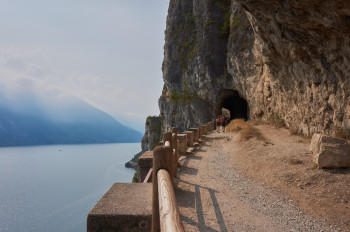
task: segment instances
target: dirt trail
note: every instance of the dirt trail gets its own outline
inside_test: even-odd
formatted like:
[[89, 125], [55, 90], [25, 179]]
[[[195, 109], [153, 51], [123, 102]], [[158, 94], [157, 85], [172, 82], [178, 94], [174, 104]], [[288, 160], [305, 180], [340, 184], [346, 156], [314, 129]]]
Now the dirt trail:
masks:
[[[177, 201], [186, 231], [347, 231], [348, 227], [343, 223], [343, 229], [321, 216], [315, 217], [310, 215], [310, 211], [294, 198], [294, 194], [287, 194], [285, 189], [292, 183], [301, 186], [309, 186], [309, 181], [297, 183], [292, 181], [299, 176], [289, 176], [286, 167], [280, 175], [275, 169], [281, 162], [288, 166], [289, 160], [285, 161], [290, 154], [287, 150], [293, 151], [304, 156], [308, 152], [306, 143], [295, 141], [298, 137], [285, 134], [286, 132], [266, 126], [260, 126], [264, 135], [272, 133], [274, 138], [270, 138], [264, 142], [253, 139], [246, 141], [240, 141], [239, 134], [227, 133], [210, 133], [197, 151], [181, 163], [181, 168], [176, 181], [177, 185], [176, 192]], [[305, 161], [299, 160], [299, 155], [293, 155], [300, 165], [291, 165], [294, 170], [295, 166], [310, 165]], [[274, 155], [265, 155], [262, 159], [255, 158], [262, 156], [262, 151]], [[283, 154], [277, 157], [281, 149]], [[287, 149], [285, 143], [290, 143]], [[284, 181], [290, 179], [290, 183]], [[283, 136], [277, 133], [284, 133]], [[281, 188], [283, 184], [286, 188]]]

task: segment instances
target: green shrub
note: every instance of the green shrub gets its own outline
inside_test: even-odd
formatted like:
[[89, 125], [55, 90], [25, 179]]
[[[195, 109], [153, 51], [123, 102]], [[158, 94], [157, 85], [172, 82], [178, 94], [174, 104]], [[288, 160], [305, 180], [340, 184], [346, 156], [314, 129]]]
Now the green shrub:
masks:
[[177, 92], [173, 90], [172, 90], [170, 94], [170, 100], [174, 102], [176, 102], [180, 101], [181, 97], [181, 95]]
[[203, 29], [206, 29], [209, 25], [214, 24], [218, 24], [218, 22], [216, 21], [210, 20], [208, 21], [204, 24]]
[[225, 15], [224, 22], [221, 27], [220, 30], [221, 30], [220, 35], [221, 38], [227, 39], [229, 36], [231, 27], [230, 25], [230, 21], [231, 13], [228, 11]]
[[200, 98], [197, 94], [193, 93], [192, 92], [189, 86], [186, 82], [183, 82], [182, 85], [182, 92], [180, 93], [174, 90], [173, 89], [170, 93], [170, 100], [173, 102], [179, 102], [183, 101], [188, 102], [192, 101], [195, 98]]
[[240, 24], [240, 17], [237, 15], [233, 18], [231, 26], [232, 29], [236, 27]]
[[132, 183], [137, 183], [138, 181], [137, 172], [135, 172], [133, 178], [132, 179]]

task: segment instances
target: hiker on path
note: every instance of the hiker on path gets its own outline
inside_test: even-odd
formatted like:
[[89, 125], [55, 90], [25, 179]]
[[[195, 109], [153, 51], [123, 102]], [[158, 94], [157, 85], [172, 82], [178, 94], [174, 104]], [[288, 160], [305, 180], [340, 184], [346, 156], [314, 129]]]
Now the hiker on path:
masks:
[[220, 133], [221, 120], [220, 115], [219, 115], [216, 120], [216, 128], [218, 133]]
[[223, 132], [225, 132], [225, 129], [227, 121], [225, 116], [222, 116], [221, 119], [221, 125], [223, 129]]

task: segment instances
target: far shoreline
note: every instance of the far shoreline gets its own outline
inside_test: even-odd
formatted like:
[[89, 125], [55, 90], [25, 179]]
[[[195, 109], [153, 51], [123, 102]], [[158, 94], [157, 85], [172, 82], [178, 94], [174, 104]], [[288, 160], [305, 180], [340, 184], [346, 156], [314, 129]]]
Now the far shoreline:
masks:
[[32, 144], [14, 145], [10, 145], [0, 146], [0, 150], [2, 148], [20, 148], [31, 147], [48, 146], [66, 146], [83, 145], [98, 145], [115, 144], [133, 144], [137, 143], [141, 144], [141, 141], [137, 141], [139, 142], [107, 142], [89, 143], [61, 143], [39, 144]]

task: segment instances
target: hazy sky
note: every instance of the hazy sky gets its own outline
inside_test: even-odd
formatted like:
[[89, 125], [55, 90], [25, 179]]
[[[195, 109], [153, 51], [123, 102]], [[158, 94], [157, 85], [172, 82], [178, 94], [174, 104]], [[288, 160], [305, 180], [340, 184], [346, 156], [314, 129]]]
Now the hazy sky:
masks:
[[145, 119], [149, 115], [159, 115], [158, 100], [161, 93], [163, 84], [161, 69], [163, 57], [164, 34], [167, 11], [169, 0], [62, 0], [58, 1], [40, 0], [0, 0], [0, 92], [5, 93], [35, 92], [45, 96], [53, 96], [74, 95], [86, 101], [110, 114], [121, 122], [143, 132]]

